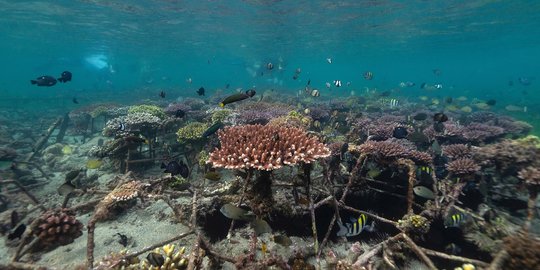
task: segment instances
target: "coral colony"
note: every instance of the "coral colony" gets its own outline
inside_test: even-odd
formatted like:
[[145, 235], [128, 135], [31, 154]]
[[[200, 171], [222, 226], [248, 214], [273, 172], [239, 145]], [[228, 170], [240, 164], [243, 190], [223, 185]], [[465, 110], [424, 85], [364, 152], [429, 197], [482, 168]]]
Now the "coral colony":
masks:
[[[377, 94], [327, 100], [309, 93], [289, 96], [267, 91], [267, 99], [246, 98], [221, 108], [217, 105], [227, 95], [207, 88], [205, 96], [182, 99], [172, 103], [147, 101], [130, 106], [108, 103], [82, 106], [63, 117], [42, 119], [43, 125], [25, 126], [19, 122], [3, 119], [0, 133], [9, 137], [9, 129], [18, 130], [17, 140], [0, 146], [0, 231], [5, 237], [5, 249], [10, 258], [1, 262], [1, 269], [219, 269], [535, 269], [540, 263], [537, 196], [540, 190], [540, 138], [530, 135], [531, 125], [475, 106], [440, 114], [440, 108], [424, 106], [405, 100], [391, 103]], [[69, 252], [85, 253], [85, 258], [72, 257]]]

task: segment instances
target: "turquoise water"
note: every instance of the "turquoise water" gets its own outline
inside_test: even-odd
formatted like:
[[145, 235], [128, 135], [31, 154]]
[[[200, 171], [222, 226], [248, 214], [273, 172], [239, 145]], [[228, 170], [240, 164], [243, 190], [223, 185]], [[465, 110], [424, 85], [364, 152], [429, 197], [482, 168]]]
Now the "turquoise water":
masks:
[[[449, 96], [465, 95], [481, 98], [495, 97], [511, 104], [529, 107], [529, 118], [538, 113], [538, 95], [540, 27], [540, 3], [536, 1], [131, 1], [112, 4], [107, 1], [2, 1], [0, 24], [0, 56], [4, 63], [0, 77], [1, 99], [34, 98], [70, 98], [75, 94], [82, 100], [109, 95], [111, 99], [140, 87], [175, 87], [174, 95], [193, 96], [193, 90], [203, 85], [210, 90], [230, 84], [232, 88], [253, 86], [278, 88], [282, 91], [296, 92], [310, 78], [314, 86], [324, 88], [324, 82], [338, 79], [350, 83], [353, 90], [371, 87], [386, 89], [396, 87], [401, 81], [426, 82], [441, 82], [446, 88], [430, 95]], [[29, 84], [29, 80], [44, 74], [58, 74], [68, 69], [74, 73], [74, 82], [49, 88], [39, 88]], [[284, 63], [284, 72], [252, 77], [249, 70], [266, 61], [277, 62], [280, 57]], [[420, 88], [402, 90], [401, 95], [424, 95]], [[522, 86], [517, 81], [518, 77], [533, 77], [531, 86]], [[364, 81], [361, 74], [368, 70], [374, 73], [374, 81]], [[292, 80], [295, 68], [303, 68], [299, 80]], [[275, 77], [283, 83], [281, 87], [267, 81]], [[438, 78], [433, 75], [432, 69], [440, 69], [442, 73]], [[342, 87], [337, 93], [346, 95], [350, 92]], [[100, 58], [94, 66], [89, 62], [92, 57]], [[193, 78], [193, 86], [186, 83], [187, 78]], [[514, 87], [507, 86], [509, 79], [514, 81]], [[332, 64], [327, 63], [326, 58], [332, 58]]]

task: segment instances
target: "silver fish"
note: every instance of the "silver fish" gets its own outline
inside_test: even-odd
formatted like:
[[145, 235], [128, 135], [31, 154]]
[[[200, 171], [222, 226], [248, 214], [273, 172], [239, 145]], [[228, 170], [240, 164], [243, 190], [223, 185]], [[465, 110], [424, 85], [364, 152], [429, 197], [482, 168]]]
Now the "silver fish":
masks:
[[229, 203], [227, 203], [221, 207], [220, 212], [226, 217], [235, 220], [245, 220], [249, 221], [254, 220], [255, 217], [254, 214], [247, 210], [237, 207], [236, 206]]
[[255, 220], [251, 222], [251, 226], [254, 230], [257, 236], [261, 235], [265, 233], [271, 233], [272, 231], [271, 227], [269, 225], [265, 220], [261, 219], [255, 219]]
[[433, 191], [428, 188], [424, 186], [417, 186], [413, 188], [414, 195], [415, 194], [423, 198], [432, 200], [435, 199], [435, 195]]

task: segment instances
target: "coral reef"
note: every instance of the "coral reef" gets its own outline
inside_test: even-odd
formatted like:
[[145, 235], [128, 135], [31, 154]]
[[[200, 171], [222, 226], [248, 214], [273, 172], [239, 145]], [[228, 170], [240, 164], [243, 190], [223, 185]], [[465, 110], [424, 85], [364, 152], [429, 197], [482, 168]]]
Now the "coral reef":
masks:
[[163, 109], [157, 106], [153, 105], [148, 105], [142, 104], [144, 105], [139, 105], [131, 106], [128, 110], [128, 115], [131, 114], [145, 113], [157, 117], [162, 120], [166, 117], [165, 113]]
[[43, 213], [36, 221], [32, 223], [31, 232], [40, 239], [40, 245], [47, 247], [52, 247], [70, 244], [77, 238], [81, 236], [83, 227], [82, 223], [77, 220], [75, 216], [75, 213], [66, 209], [57, 209], [55, 210], [49, 210]]
[[508, 237], [504, 240], [504, 248], [509, 255], [503, 269], [509, 269], [513, 270], [522, 269], [537, 269], [540, 265], [540, 239], [535, 238], [531, 236], [521, 233], [516, 234], [516, 235]]
[[[103, 130], [103, 136], [125, 136], [129, 134], [137, 133], [144, 134], [150, 133], [154, 133], [156, 129], [160, 126], [161, 122], [160, 118], [146, 112], [136, 112], [128, 114], [127, 116], [120, 116], [111, 120], [107, 121], [106, 125]], [[125, 131], [119, 128], [122, 123], [125, 127]]]
[[502, 174], [512, 174], [517, 173], [518, 170], [532, 164], [540, 154], [540, 150], [533, 144], [528, 143], [524, 143], [521, 141], [503, 140], [501, 142], [490, 144], [480, 148], [475, 148], [473, 151], [473, 158], [478, 161], [482, 165], [494, 165]]
[[269, 121], [268, 125], [275, 126], [288, 126], [306, 129], [311, 125], [312, 119], [309, 118], [301, 114], [296, 111], [291, 111], [286, 115], [274, 118]]
[[170, 103], [164, 110], [164, 112], [169, 115], [173, 115], [179, 110], [186, 112], [191, 111], [192, 109], [190, 106], [184, 103]]
[[185, 143], [202, 139], [202, 137], [203, 133], [207, 130], [209, 126], [207, 124], [200, 122], [191, 122], [186, 125], [178, 130], [176, 134], [177, 134], [177, 141], [180, 143]]
[[470, 147], [464, 144], [452, 144], [450, 145], [446, 145], [442, 147], [442, 151], [444, 155], [451, 159], [467, 158], [471, 158], [472, 157], [472, 153], [471, 152]]
[[10, 161], [15, 159], [18, 155], [15, 149], [5, 147], [1, 147], [3, 148], [0, 148], [0, 161]]
[[480, 170], [480, 166], [472, 159], [468, 158], [460, 158], [449, 162], [446, 166], [446, 167], [450, 173], [454, 176], [464, 176], [471, 175], [475, 173]]
[[272, 170], [280, 168], [284, 165], [292, 165], [300, 163], [310, 163], [319, 158], [331, 155], [329, 149], [301, 129], [293, 127], [285, 127], [254, 125], [245, 125], [243, 126], [228, 127], [218, 133], [219, 138], [221, 145], [221, 149], [216, 149], [211, 153], [208, 162], [215, 167], [223, 167], [229, 169], [252, 168], [260, 170]]

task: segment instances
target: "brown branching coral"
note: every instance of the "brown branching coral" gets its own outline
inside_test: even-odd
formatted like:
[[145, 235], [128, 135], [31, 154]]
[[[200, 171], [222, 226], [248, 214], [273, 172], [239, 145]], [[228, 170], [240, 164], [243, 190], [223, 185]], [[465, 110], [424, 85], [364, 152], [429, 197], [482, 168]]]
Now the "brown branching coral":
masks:
[[483, 147], [473, 149], [474, 159], [483, 164], [494, 165], [505, 174], [509, 172], [512, 173], [533, 163], [538, 155], [540, 155], [540, 149], [536, 148], [534, 144], [530, 143], [521, 143], [517, 141], [506, 140]]
[[470, 147], [464, 144], [453, 144], [451, 145], [447, 145], [442, 147], [443, 153], [446, 156], [451, 159], [468, 158], [472, 157], [471, 156], [471, 152]]
[[446, 166], [447, 168], [450, 173], [455, 176], [465, 176], [473, 174], [478, 171], [480, 170], [480, 166], [473, 160], [469, 158], [462, 158], [449, 162]]
[[540, 243], [539, 239], [534, 238], [529, 235], [520, 233], [514, 236], [509, 237], [504, 240], [505, 249], [509, 255], [504, 268], [502, 269], [537, 269], [540, 265]]
[[330, 150], [315, 138], [308, 135], [304, 130], [294, 127], [251, 125], [245, 125], [225, 128], [218, 133], [219, 138], [221, 145], [221, 149], [217, 149], [212, 152], [207, 163], [211, 163], [215, 167], [222, 167], [230, 169], [253, 168], [259, 170], [272, 170], [280, 168], [284, 165], [294, 165], [300, 163], [310, 163], [319, 158], [330, 156]]
[[34, 225], [31, 229], [32, 234], [38, 237], [42, 246], [50, 247], [58, 245], [66, 245], [72, 243], [74, 240], [82, 235], [83, 224], [76, 219], [75, 214], [67, 209], [58, 209], [56, 210], [49, 210], [45, 212], [39, 217], [37, 222], [31, 223]]
[[389, 141], [368, 141], [358, 147], [357, 149], [360, 153], [372, 156], [378, 159], [383, 160], [387, 159], [394, 160], [400, 158], [404, 158], [408, 157], [409, 150], [401, 144], [395, 142]]
[[529, 166], [519, 171], [518, 176], [520, 179], [524, 180], [526, 185], [530, 187], [532, 187], [538, 189], [540, 188], [540, 169], [537, 168], [532, 166]]

